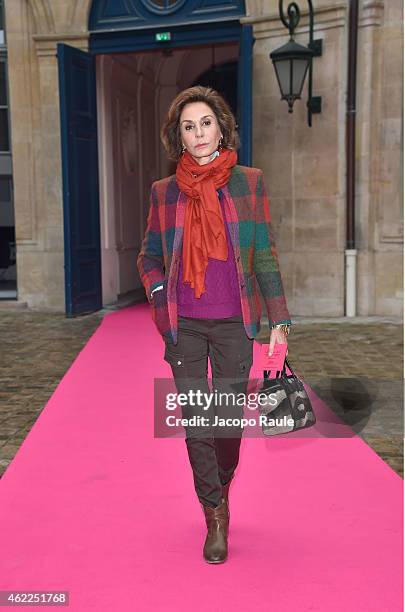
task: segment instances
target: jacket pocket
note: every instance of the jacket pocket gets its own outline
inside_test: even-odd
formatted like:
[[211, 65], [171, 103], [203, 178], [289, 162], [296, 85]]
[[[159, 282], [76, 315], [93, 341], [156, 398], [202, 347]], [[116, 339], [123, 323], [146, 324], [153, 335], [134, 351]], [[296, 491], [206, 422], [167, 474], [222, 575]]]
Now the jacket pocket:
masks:
[[247, 354], [238, 354], [238, 361], [241, 375], [243, 376], [248, 375], [253, 364], [253, 355], [251, 354], [245, 355]]
[[166, 344], [164, 355], [164, 360], [168, 362], [172, 367], [180, 369], [184, 371], [185, 367], [185, 358], [184, 354], [175, 352], [172, 347]]

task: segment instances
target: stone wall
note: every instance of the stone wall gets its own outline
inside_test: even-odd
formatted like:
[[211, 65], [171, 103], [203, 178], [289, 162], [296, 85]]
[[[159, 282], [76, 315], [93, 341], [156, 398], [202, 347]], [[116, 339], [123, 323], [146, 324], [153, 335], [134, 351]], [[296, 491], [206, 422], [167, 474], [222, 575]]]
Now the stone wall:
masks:
[[[288, 114], [286, 101], [282, 103], [269, 52], [288, 41], [288, 32], [279, 19], [277, 0], [248, 0], [246, 23], [252, 23], [256, 40], [253, 49], [253, 165], [264, 170], [285, 289], [291, 315], [344, 315], [345, 292], [346, 154], [345, 150], [348, 28], [348, 2], [330, 0], [316, 3], [314, 38], [323, 38], [323, 56], [314, 59], [313, 94], [322, 96], [322, 113], [312, 115], [312, 127], [308, 127], [306, 110], [307, 82], [304, 87], [302, 100], [295, 102], [293, 114]], [[6, 0], [6, 20], [9, 64], [10, 102], [17, 251], [17, 277], [18, 299], [35, 308], [64, 311], [64, 273], [63, 216], [58, 79], [56, 44], [60, 41], [87, 50], [87, 21], [91, 0]], [[358, 39], [356, 140], [356, 236], [358, 285], [357, 294], [357, 315], [395, 315], [402, 313], [402, 283], [403, 119], [402, 115], [403, 65], [403, 13], [401, 0], [361, 0]], [[297, 43], [308, 44], [307, 2], [299, 2], [303, 16], [296, 33]]]

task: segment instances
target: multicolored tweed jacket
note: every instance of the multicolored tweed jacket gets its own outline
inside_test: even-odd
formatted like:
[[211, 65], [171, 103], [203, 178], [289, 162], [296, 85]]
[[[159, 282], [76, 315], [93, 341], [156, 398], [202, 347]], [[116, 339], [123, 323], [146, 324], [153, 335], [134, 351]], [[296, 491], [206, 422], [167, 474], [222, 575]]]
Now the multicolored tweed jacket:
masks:
[[[244, 327], [249, 338], [253, 338], [259, 333], [262, 307], [258, 287], [263, 296], [270, 325], [274, 323], [291, 323], [283, 288], [274, 238], [270, 218], [269, 203], [265, 188], [262, 170], [236, 164], [232, 169], [229, 181], [222, 189], [225, 199], [224, 208], [233, 248], [238, 275]], [[158, 330], [164, 339], [177, 344], [178, 329], [176, 292], [180, 258], [182, 251], [182, 241], [187, 197], [178, 187], [175, 174], [152, 183], [150, 198], [150, 207], [145, 235], [137, 260], [138, 269], [148, 300], [152, 307], [152, 317]], [[150, 293], [157, 287], [163, 284], [163, 289]]]

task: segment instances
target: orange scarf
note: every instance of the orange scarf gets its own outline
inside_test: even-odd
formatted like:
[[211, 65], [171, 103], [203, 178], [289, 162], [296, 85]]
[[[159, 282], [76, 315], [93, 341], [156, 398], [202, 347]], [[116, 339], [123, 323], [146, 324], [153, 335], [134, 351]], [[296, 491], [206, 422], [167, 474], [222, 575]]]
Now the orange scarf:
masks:
[[237, 154], [235, 150], [223, 148], [211, 162], [203, 165], [198, 164], [187, 150], [181, 157], [176, 167], [176, 177], [179, 188], [188, 196], [186, 206], [183, 239], [183, 282], [189, 282], [194, 290], [196, 298], [200, 298], [205, 291], [205, 275], [208, 264], [208, 257], [226, 261], [228, 256], [228, 252], [224, 220], [216, 190], [224, 186], [228, 181], [231, 173], [231, 169], [237, 162]]

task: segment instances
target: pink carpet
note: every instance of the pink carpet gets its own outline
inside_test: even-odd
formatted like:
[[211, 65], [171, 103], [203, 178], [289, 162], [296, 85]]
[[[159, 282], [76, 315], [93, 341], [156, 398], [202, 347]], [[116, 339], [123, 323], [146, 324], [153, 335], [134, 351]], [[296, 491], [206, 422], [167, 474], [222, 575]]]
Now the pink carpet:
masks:
[[[92, 610], [113, 612], [165, 610], [251, 610], [343, 612], [398, 612], [403, 609], [402, 584], [402, 515], [403, 481], [360, 437], [349, 435], [347, 430], [321, 401], [311, 394], [319, 422], [304, 435], [294, 434], [272, 438], [243, 438], [237, 476], [230, 491], [231, 521], [228, 562], [220, 565], [206, 565], [201, 556], [206, 531], [202, 511], [195, 494], [184, 438], [153, 438], [153, 377], [171, 376], [170, 366], [163, 360], [164, 344], [152, 322], [147, 303], [107, 315], [59, 384], [0, 482], [0, 590], [67, 590], [70, 594], [70, 610], [85, 612]], [[328, 437], [332, 427], [335, 435], [340, 426], [342, 437]], [[261, 346], [255, 343], [255, 356]]]

